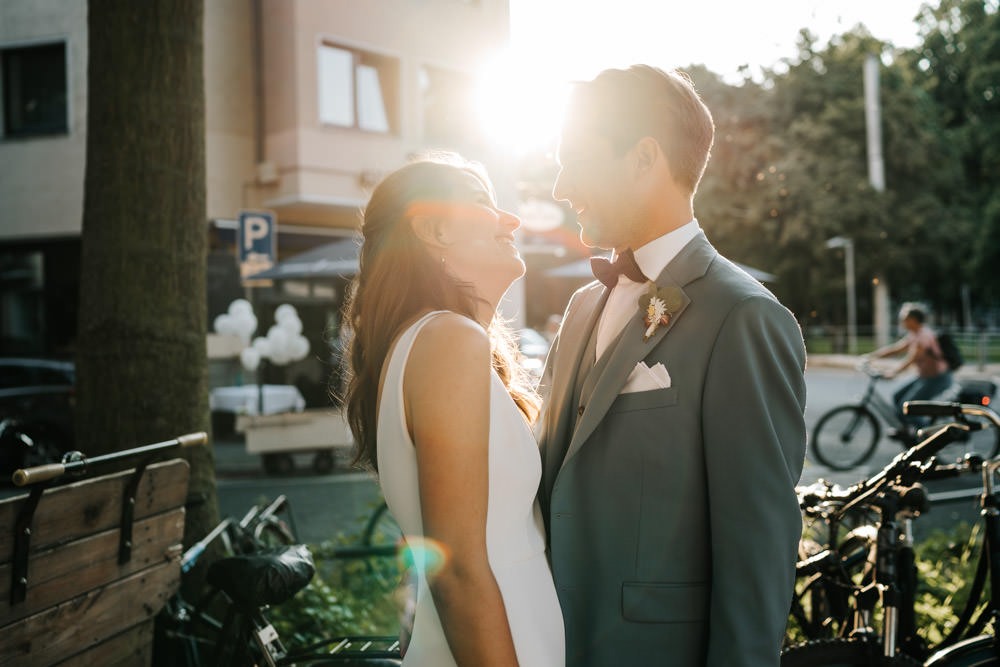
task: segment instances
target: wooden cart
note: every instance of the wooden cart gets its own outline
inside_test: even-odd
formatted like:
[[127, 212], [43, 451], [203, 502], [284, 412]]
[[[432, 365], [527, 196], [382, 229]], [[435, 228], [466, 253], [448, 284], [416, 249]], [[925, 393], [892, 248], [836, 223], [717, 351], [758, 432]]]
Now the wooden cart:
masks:
[[271, 474], [288, 474], [295, 469], [297, 456], [311, 455], [311, 468], [318, 474], [327, 474], [334, 468], [337, 451], [342, 451], [344, 456], [354, 447], [353, 438], [342, 411], [329, 408], [322, 408], [265, 415], [239, 415], [236, 420], [236, 431], [245, 433], [247, 453], [261, 455], [265, 471]]

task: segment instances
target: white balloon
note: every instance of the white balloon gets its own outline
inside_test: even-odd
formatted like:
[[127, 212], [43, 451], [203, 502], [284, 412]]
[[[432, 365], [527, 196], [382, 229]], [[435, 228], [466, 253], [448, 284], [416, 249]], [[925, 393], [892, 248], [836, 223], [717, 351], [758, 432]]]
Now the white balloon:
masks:
[[292, 354], [291, 356], [292, 360], [297, 361], [304, 359], [308, 355], [310, 347], [308, 339], [300, 335], [292, 338]]
[[271, 363], [278, 365], [283, 365], [290, 361], [290, 357], [286, 349], [280, 349], [278, 350], [273, 350], [270, 359]]
[[240, 359], [243, 367], [249, 371], [255, 371], [259, 366], [261, 359], [260, 353], [253, 347], [245, 347], [240, 354]]
[[251, 337], [257, 327], [257, 319], [252, 312], [248, 313], [244, 312], [234, 316], [235, 326], [238, 334], [243, 340], [245, 344], [249, 343]]
[[291, 336], [295, 336], [301, 333], [303, 326], [301, 320], [296, 316], [294, 317], [287, 317], [280, 321], [279, 320], [278, 326], [287, 332]]
[[237, 334], [234, 318], [228, 314], [223, 314], [216, 317], [213, 323], [213, 327], [217, 333], [225, 335]]
[[280, 353], [284, 351], [290, 337], [286, 331], [277, 325], [273, 325], [268, 331], [267, 338], [271, 347], [272, 354]]
[[297, 311], [291, 304], [280, 304], [275, 311], [275, 321], [279, 323], [283, 321], [284, 319], [293, 317], [298, 319]]
[[245, 314], [253, 315], [253, 308], [249, 301], [245, 299], [236, 299], [229, 304], [227, 311], [230, 315], [239, 316]]
[[265, 337], [256, 337], [252, 344], [252, 348], [255, 349], [262, 358], [269, 357], [271, 352], [271, 345], [269, 340]]

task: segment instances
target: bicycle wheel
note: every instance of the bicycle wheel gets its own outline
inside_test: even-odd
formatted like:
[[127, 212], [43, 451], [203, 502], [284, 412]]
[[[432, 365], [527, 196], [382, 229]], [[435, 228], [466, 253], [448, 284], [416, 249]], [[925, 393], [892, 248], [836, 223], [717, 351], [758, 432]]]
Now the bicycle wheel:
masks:
[[388, 509], [387, 505], [384, 501], [372, 514], [363, 530], [361, 544], [365, 547], [370, 547], [382, 544], [393, 545], [402, 537], [402, 530]]
[[990, 636], [984, 636], [970, 639], [960, 642], [931, 656], [926, 663], [926, 667], [997, 667], [1000, 663], [994, 644], [994, 638]]
[[880, 436], [879, 423], [873, 414], [863, 406], [844, 405], [833, 409], [822, 416], [815, 426], [810, 444], [811, 451], [818, 462], [834, 470], [842, 471], [851, 470], [868, 459], [874, 451]]
[[782, 651], [780, 663], [781, 667], [918, 667], [921, 663], [911, 657], [900, 654], [890, 658], [882, 655], [881, 643], [858, 638], [850, 639], [826, 639], [816, 640], [794, 646]]

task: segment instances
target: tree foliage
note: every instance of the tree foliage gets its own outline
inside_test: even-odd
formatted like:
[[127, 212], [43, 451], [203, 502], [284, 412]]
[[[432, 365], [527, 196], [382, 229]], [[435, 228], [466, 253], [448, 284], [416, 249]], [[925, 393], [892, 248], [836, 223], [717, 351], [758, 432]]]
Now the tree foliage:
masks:
[[[925, 7], [918, 18], [924, 41], [917, 49], [901, 50], [875, 39], [859, 26], [818, 49], [815, 37], [803, 30], [796, 55], [767, 73], [760, 83], [747, 78], [739, 85], [729, 85], [701, 66], [687, 68], [715, 117], [717, 129], [713, 155], [695, 202], [699, 219], [723, 254], [777, 275], [770, 286], [804, 323], [844, 323], [844, 261], [841, 251], [827, 249], [825, 242], [836, 235], [850, 237], [855, 245], [859, 322], [871, 321], [871, 279], [888, 280], [894, 299], [923, 299], [945, 319], [958, 318], [963, 284], [969, 286], [975, 303], [986, 304], [1000, 292], [1000, 275], [991, 270], [1000, 260], [1000, 189], [996, 188], [1000, 154], [1000, 19], [995, 0], [944, 0], [938, 8]], [[868, 53], [880, 57], [880, 108], [886, 189], [879, 193], [869, 183], [862, 67]]]

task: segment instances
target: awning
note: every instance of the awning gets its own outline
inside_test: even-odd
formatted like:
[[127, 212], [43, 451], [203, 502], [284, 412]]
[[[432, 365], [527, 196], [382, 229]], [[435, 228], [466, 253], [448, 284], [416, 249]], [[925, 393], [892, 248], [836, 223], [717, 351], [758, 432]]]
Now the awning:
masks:
[[[548, 270], [544, 273], [549, 276], [558, 277], [581, 278], [593, 279], [593, 274], [591, 270], [589, 258], [578, 261], [569, 263]], [[734, 262], [738, 267], [760, 282], [775, 282], [776, 276], [761, 270], [738, 263]]]
[[259, 280], [268, 279], [272, 280], [314, 278], [342, 277], [353, 276], [359, 270], [359, 261], [360, 239], [351, 238], [322, 245], [278, 263], [268, 270], [249, 276], [247, 280]]

